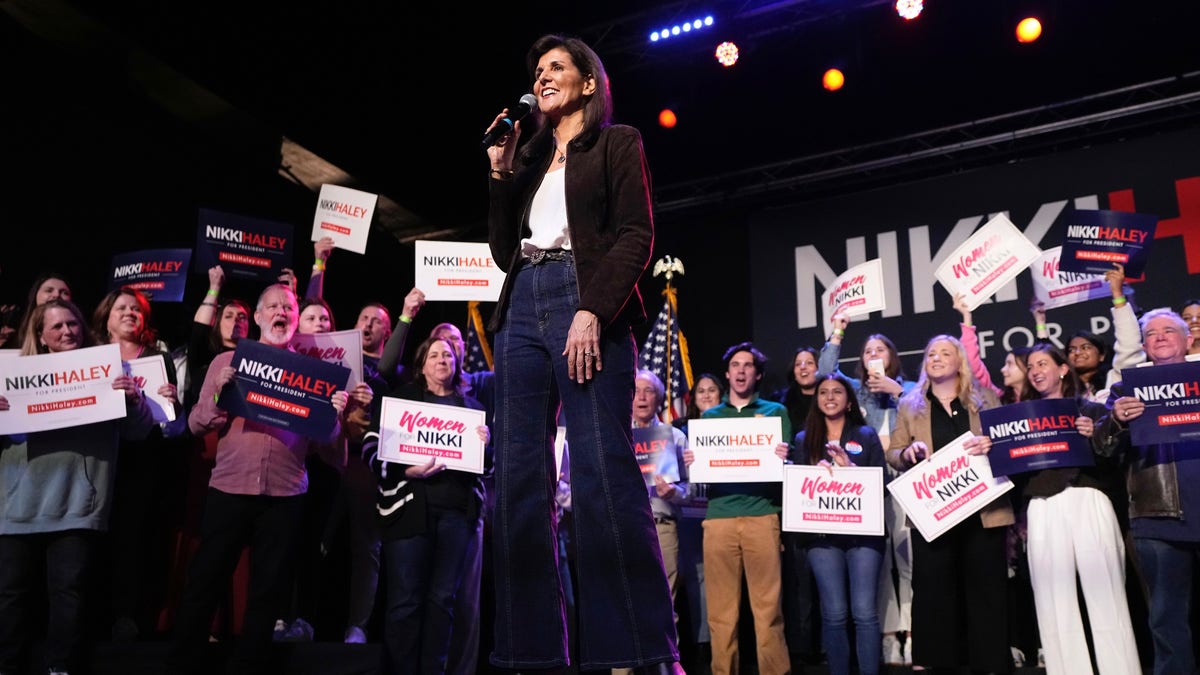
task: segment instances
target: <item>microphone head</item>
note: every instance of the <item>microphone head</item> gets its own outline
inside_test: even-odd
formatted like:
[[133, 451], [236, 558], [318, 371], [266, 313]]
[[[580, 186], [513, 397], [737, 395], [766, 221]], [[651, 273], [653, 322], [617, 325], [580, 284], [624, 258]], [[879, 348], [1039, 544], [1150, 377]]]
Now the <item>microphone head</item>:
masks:
[[520, 98], [519, 105], [525, 107], [527, 112], [533, 110], [537, 105], [537, 98], [531, 93], [527, 93]]

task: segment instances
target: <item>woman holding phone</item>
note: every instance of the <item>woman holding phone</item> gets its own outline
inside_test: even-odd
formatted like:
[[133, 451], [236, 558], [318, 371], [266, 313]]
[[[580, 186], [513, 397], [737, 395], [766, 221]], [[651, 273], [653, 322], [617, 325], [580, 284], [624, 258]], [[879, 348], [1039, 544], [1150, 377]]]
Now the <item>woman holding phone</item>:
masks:
[[[879, 576], [879, 613], [882, 625], [884, 664], [902, 665], [911, 663], [912, 637], [908, 634], [902, 644], [897, 633], [911, 633], [912, 580], [910, 530], [902, 509], [895, 505], [890, 494], [884, 494], [886, 534], [888, 542]], [[848, 377], [867, 424], [875, 430], [883, 447], [889, 447], [890, 437], [896, 426], [898, 405], [901, 397], [914, 387], [915, 383], [905, 379], [895, 344], [883, 334], [871, 334], [865, 340], [856, 369], [856, 377]], [[818, 368], [820, 377], [832, 373], [842, 375], [838, 364], [849, 316], [839, 313], [832, 318], [833, 330], [821, 351]], [[898, 475], [889, 466], [887, 470], [889, 479]]]

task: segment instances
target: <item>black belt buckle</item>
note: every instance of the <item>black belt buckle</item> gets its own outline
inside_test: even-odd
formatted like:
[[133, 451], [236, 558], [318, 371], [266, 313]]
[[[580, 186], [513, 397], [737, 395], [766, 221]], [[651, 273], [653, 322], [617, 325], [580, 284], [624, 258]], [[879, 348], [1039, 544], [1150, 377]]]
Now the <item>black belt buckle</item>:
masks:
[[558, 261], [563, 262], [572, 260], [572, 255], [570, 251], [561, 249], [552, 249], [548, 250], [542, 249], [538, 249], [528, 256], [529, 265], [535, 266], [548, 261]]

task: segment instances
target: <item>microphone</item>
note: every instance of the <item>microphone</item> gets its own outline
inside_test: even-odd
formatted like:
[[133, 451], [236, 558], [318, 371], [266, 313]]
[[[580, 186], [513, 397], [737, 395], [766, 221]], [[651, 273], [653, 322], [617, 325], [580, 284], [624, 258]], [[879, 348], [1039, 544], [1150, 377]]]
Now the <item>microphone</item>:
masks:
[[514, 123], [524, 118], [537, 104], [537, 98], [531, 93], [524, 94], [517, 104], [509, 108], [506, 118], [502, 119], [485, 134], [481, 145], [484, 150], [496, 143], [513, 129]]

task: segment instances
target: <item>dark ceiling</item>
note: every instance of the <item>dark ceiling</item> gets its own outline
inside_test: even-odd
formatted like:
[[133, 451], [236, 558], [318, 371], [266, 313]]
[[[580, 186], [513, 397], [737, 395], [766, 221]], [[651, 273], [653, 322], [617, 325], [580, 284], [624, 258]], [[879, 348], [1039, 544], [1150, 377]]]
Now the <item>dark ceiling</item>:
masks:
[[[485, 158], [477, 142], [493, 115], [528, 89], [522, 58], [528, 43], [546, 31], [577, 33], [593, 44], [610, 69], [618, 120], [641, 127], [657, 186], [662, 186], [1078, 97], [1200, 68], [1194, 33], [1200, 24], [1200, 2], [1116, 2], [1109, 0], [929, 0], [923, 17], [906, 24], [881, 0], [787, 0], [780, 2], [687, 2], [426, 3], [343, 0], [300, 3], [42, 0], [78, 11], [129, 49], [143, 50], [254, 119], [267, 133], [287, 136], [353, 175], [365, 189], [385, 194], [423, 218], [451, 226], [482, 220]], [[128, 52], [116, 48], [58, 51], [59, 66], [74, 72], [127, 66]], [[707, 10], [718, 25], [670, 44], [647, 45], [646, 33], [670, 20]], [[1047, 27], [1043, 38], [1033, 45], [1017, 45], [1012, 28], [1024, 14], [1039, 16]], [[743, 59], [734, 69], [721, 68], [710, 55], [717, 37], [739, 42]], [[821, 72], [835, 64], [847, 73], [847, 87], [833, 95], [820, 88]], [[669, 105], [679, 116], [677, 128], [657, 128], [657, 111]], [[37, 0], [6, 0], [0, 7], [37, 7]], [[23, 28], [4, 18], [7, 33]], [[39, 64], [17, 59], [35, 73]]]

